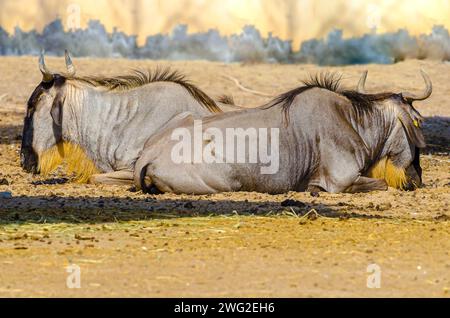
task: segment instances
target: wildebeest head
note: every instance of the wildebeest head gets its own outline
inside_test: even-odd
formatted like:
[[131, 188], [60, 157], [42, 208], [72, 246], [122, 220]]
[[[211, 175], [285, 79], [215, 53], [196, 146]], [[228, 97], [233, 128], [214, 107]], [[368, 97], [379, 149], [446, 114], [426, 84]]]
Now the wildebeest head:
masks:
[[[425, 90], [419, 95], [406, 92], [391, 95], [379, 103], [381, 107], [391, 111], [396, 118], [383, 151], [383, 157], [371, 168], [369, 173], [372, 177], [385, 179], [389, 185], [407, 190], [414, 190], [422, 184], [422, 169], [420, 165], [420, 149], [426, 147], [425, 140], [421, 129], [423, 118], [417, 110], [413, 107], [413, 102], [425, 100], [431, 96], [432, 92], [432, 82], [425, 72], [421, 69], [421, 73], [426, 85]], [[365, 93], [364, 87], [367, 76], [367, 72], [365, 72], [358, 85], [358, 93]]]
[[51, 149], [56, 149], [56, 147], [62, 140], [62, 130], [61, 128], [62, 114], [65, 95], [64, 85], [68, 76], [74, 76], [75, 70], [67, 50], [65, 56], [67, 71], [67, 75], [54, 74], [46, 67], [43, 54], [39, 57], [39, 67], [43, 77], [41, 83], [36, 87], [28, 101], [26, 115], [24, 121], [21, 150], [21, 166], [28, 172], [39, 173], [41, 164], [40, 159], [43, 154]]

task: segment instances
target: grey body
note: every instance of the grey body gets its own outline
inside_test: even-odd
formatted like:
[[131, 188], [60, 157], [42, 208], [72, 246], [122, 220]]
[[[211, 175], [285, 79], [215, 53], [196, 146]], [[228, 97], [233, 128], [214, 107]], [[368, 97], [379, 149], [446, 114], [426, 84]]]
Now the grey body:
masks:
[[[126, 91], [110, 92], [87, 87], [83, 88], [82, 98], [73, 102], [66, 101], [62, 124], [62, 131], [64, 140], [80, 144], [101, 171], [106, 172], [129, 170], [133, 170], [134, 163], [146, 140], [158, 130], [175, 115], [184, 112], [190, 112], [195, 116], [201, 117], [211, 113], [196, 100], [180, 85], [168, 82], [156, 82]], [[68, 80], [68, 90], [72, 89]]]
[[[193, 135], [194, 118], [188, 114], [180, 115], [146, 142], [143, 152], [136, 164], [134, 177], [136, 186], [147, 191], [157, 190], [165, 192], [196, 194], [207, 194], [234, 191], [253, 191], [276, 194], [290, 191], [323, 190], [330, 192], [362, 192], [374, 190], [387, 190], [387, 183], [383, 180], [366, 177], [367, 170], [382, 158], [388, 156], [395, 165], [409, 173], [409, 181], [417, 183], [420, 177], [413, 164], [419, 147], [425, 146], [420, 130], [412, 125], [414, 119], [405, 109], [410, 106], [397, 95], [393, 94], [371, 103], [370, 107], [355, 107], [355, 102], [339, 93], [320, 87], [309, 87], [294, 96], [288, 110], [289, 123], [287, 124], [282, 102], [279, 100], [268, 106], [209, 116], [203, 119], [203, 131], [212, 127], [217, 128], [225, 135], [226, 128], [279, 128], [279, 171], [274, 174], [261, 174], [262, 163], [174, 163], [171, 157], [172, 150], [178, 141], [171, 138], [174, 128], [188, 128]], [[318, 83], [314, 86], [327, 86]]]

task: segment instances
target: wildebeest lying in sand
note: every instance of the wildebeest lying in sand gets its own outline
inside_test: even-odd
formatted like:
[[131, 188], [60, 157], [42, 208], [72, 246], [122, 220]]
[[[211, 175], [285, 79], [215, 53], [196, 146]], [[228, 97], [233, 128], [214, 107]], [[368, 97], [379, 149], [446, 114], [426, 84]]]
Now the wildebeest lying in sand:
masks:
[[[135, 165], [135, 183], [138, 189], [153, 193], [162, 192], [201, 194], [235, 191], [252, 191], [275, 194], [291, 191], [365, 192], [375, 190], [385, 190], [390, 186], [401, 189], [414, 189], [421, 184], [420, 149], [426, 146], [420, 127], [422, 118], [412, 105], [414, 101], [427, 99], [432, 93], [432, 83], [422, 70], [427, 89], [420, 95], [405, 93], [390, 93], [368, 94], [362, 92], [367, 74], [361, 79], [358, 91], [339, 89], [339, 79], [332, 75], [323, 74], [309, 80], [302, 86], [281, 95], [268, 104], [257, 108], [208, 116], [200, 123], [188, 114], [180, 115], [147, 141], [142, 154]], [[268, 163], [263, 157], [271, 153], [274, 159], [279, 159], [278, 169], [268, 174], [262, 171]], [[196, 140], [182, 140], [198, 136], [199, 131], [201, 135], [200, 161], [194, 158], [200, 153], [195, 147]], [[244, 142], [244, 161], [238, 161], [234, 156]], [[260, 147], [257, 158], [250, 152], [252, 144]], [[184, 162], [173, 159], [183, 152], [182, 156], [189, 154]], [[235, 134], [232, 138], [228, 139], [229, 130]], [[231, 148], [232, 159], [227, 155]], [[209, 160], [201, 160], [205, 154]], [[266, 129], [272, 130], [270, 136]], [[261, 130], [266, 134], [257, 134]]]
[[160, 70], [153, 73], [137, 71], [131, 75], [112, 77], [75, 77], [75, 70], [70, 57], [66, 51], [67, 75], [55, 74], [49, 71], [45, 64], [43, 54], [40, 58], [40, 69], [43, 75], [42, 81], [34, 91], [29, 100], [24, 125], [21, 154], [21, 166], [28, 172], [47, 174], [54, 170], [65, 160], [69, 171], [75, 173], [79, 182], [87, 182], [117, 184], [132, 183], [134, 163], [146, 140], [175, 115], [188, 111], [199, 117], [216, 112], [234, 110], [238, 108], [220, 103], [220, 107], [209, 97], [197, 87], [191, 84], [179, 73], [166, 70]]

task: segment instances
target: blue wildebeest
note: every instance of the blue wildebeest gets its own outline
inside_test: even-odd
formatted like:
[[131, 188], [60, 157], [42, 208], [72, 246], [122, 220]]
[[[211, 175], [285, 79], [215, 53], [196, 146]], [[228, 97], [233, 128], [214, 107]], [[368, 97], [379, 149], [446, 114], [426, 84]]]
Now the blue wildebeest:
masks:
[[[134, 177], [136, 187], [150, 193], [167, 192], [197, 194], [205, 194], [234, 191], [252, 191], [276, 194], [291, 191], [365, 192], [375, 190], [386, 190], [390, 186], [400, 189], [414, 189], [421, 184], [420, 149], [426, 146], [421, 129], [422, 117], [411, 104], [415, 101], [427, 99], [432, 94], [432, 85], [428, 76], [421, 71], [427, 87], [420, 96], [409, 93], [389, 93], [367, 94], [363, 92], [367, 72], [362, 78], [356, 90], [341, 90], [339, 78], [331, 74], [321, 74], [306, 81], [304, 85], [281, 95], [268, 104], [257, 108], [208, 116], [200, 122], [188, 114], [181, 114], [148, 140], [135, 166]], [[199, 131], [201, 148], [193, 147]], [[252, 145], [259, 147], [257, 154], [251, 153]], [[243, 150], [242, 161], [237, 160], [239, 149]], [[265, 159], [269, 158], [280, 161], [274, 165]], [[269, 173], [263, 171], [271, 168], [276, 167]], [[179, 160], [179, 153], [186, 158]], [[228, 155], [231, 148], [231, 161]]]
[[189, 82], [180, 73], [160, 69], [153, 73], [137, 71], [130, 75], [114, 77], [77, 77], [70, 56], [66, 51], [67, 74], [56, 74], [47, 69], [42, 53], [38, 62], [43, 76], [42, 81], [36, 88], [29, 99], [24, 124], [21, 154], [21, 165], [28, 172], [47, 174], [56, 169], [65, 160], [69, 171], [75, 173], [79, 182], [86, 182], [114, 184], [123, 184], [132, 183], [134, 163], [146, 140], [175, 115], [187, 111], [196, 116], [203, 116], [216, 112], [235, 110], [237, 107], [220, 103], [220, 107], [214, 101], [198, 88]]

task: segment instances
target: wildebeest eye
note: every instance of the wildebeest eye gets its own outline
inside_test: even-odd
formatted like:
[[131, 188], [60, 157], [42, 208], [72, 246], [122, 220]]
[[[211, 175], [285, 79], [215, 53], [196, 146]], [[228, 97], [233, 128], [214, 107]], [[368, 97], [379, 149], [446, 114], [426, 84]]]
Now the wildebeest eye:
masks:
[[402, 93], [398, 93], [400, 94], [395, 94], [395, 98], [399, 100], [401, 103], [411, 105], [413, 104], [405, 98]]

